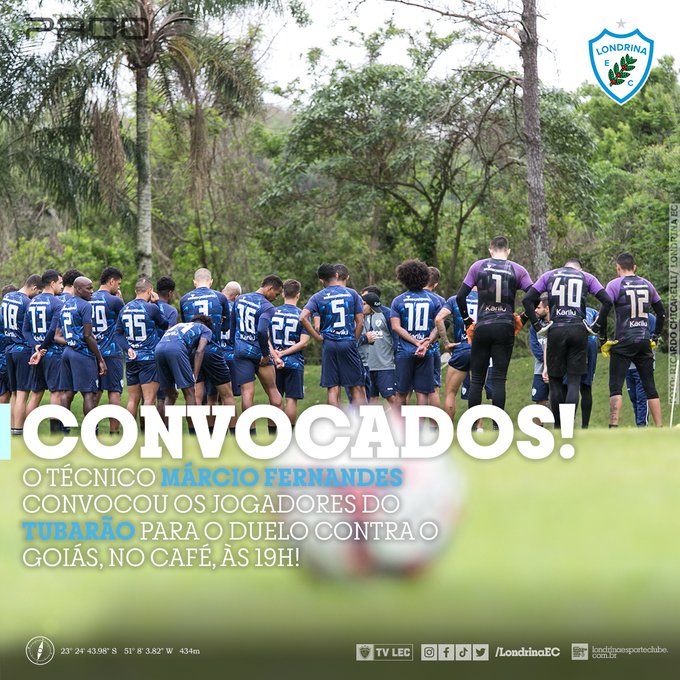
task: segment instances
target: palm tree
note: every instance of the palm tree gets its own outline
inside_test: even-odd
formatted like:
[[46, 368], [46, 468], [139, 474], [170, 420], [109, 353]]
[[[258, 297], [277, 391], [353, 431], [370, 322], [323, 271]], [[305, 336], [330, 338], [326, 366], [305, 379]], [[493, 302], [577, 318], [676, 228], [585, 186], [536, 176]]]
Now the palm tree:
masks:
[[[268, 5], [267, 0], [213, 0], [204, 3], [180, 2], [157, 3], [152, 0], [102, 0], [89, 3], [75, 2], [87, 28], [90, 17], [117, 17], [137, 18], [126, 29], [103, 39], [71, 32], [57, 37], [52, 47], [38, 59], [33, 51], [29, 58], [35, 63], [31, 75], [15, 76], [11, 96], [15, 99], [26, 88], [22, 111], [27, 117], [31, 135], [23, 136], [24, 162], [68, 206], [77, 211], [77, 191], [72, 179], [82, 173], [83, 164], [91, 169], [93, 181], [81, 197], [104, 201], [119, 214], [134, 213], [136, 224], [136, 262], [139, 275], [151, 276], [153, 247], [150, 139], [152, 112], [150, 94], [154, 92], [172, 117], [190, 105], [191, 169], [195, 196], [201, 198], [205, 140], [203, 108], [211, 105], [230, 117], [257, 106], [261, 84], [253, 61], [254, 38], [232, 42], [222, 35], [210, 31], [207, 20], [224, 16], [228, 11], [251, 4]], [[134, 76], [134, 141], [126, 139], [122, 130], [121, 115], [129, 98], [129, 81], [124, 76], [131, 71]], [[132, 208], [124, 185], [125, 161], [133, 155], [137, 184]], [[61, 153], [46, 152], [57, 147]], [[41, 165], [40, 158], [49, 160]]]

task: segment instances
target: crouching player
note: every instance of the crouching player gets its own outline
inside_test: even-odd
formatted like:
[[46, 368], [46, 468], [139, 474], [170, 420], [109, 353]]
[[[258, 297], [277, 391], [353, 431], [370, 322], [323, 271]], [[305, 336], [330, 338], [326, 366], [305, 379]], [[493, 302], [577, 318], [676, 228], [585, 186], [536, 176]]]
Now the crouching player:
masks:
[[296, 306], [300, 296], [301, 285], [298, 281], [290, 279], [283, 282], [283, 292], [284, 304], [276, 308], [270, 322], [270, 333], [276, 369], [276, 385], [279, 392], [285, 401], [284, 411], [294, 426], [297, 416], [297, 400], [304, 398], [304, 356], [302, 351], [311, 338], [300, 322], [301, 310]]
[[127, 303], [119, 313], [115, 328], [114, 340], [126, 355], [126, 373], [128, 388], [128, 400], [127, 409], [136, 420], [140, 400], [145, 405], [154, 405], [159, 385], [154, 354], [154, 350], [160, 339], [159, 332], [168, 328], [168, 322], [161, 309], [158, 296], [153, 290], [153, 284], [148, 278], [142, 277], [136, 283], [135, 288], [136, 298]]
[[[187, 406], [196, 405], [195, 385], [201, 369], [206, 348], [212, 338], [212, 319], [204, 315], [196, 315], [188, 322], [178, 324], [167, 330], [156, 346], [155, 351], [155, 362], [160, 386], [166, 393], [165, 407], [174, 405], [178, 395], [177, 388], [182, 390]], [[189, 432], [194, 432], [193, 425], [189, 424]]]

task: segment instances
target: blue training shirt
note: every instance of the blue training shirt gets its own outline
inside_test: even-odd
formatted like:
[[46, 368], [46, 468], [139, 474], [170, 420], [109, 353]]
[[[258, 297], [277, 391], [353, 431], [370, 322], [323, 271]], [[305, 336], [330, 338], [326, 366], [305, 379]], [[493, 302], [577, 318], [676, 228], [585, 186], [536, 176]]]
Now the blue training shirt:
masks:
[[6, 294], [2, 299], [0, 309], [3, 319], [3, 326], [7, 341], [8, 352], [13, 353], [28, 350], [29, 346], [23, 333], [23, 324], [26, 310], [30, 302], [30, 298], [20, 291], [13, 291]]
[[356, 323], [355, 318], [357, 314], [363, 314], [363, 300], [355, 290], [344, 286], [333, 285], [327, 287], [311, 296], [304, 309], [309, 310], [313, 316], [320, 316], [320, 333], [325, 340], [338, 341], [354, 341]]
[[[301, 311], [298, 307], [288, 304], [284, 304], [276, 308], [270, 322], [270, 329], [272, 344], [277, 351], [284, 351], [299, 342], [302, 334], [308, 334], [300, 322]], [[301, 351], [283, 357], [284, 367], [290, 369], [304, 369], [304, 355]]]
[[97, 290], [93, 294], [90, 302], [92, 309], [94, 337], [103, 356], [122, 356], [121, 348], [114, 342], [114, 337], [118, 316], [125, 304], [122, 299], [104, 290]]
[[209, 316], [212, 321], [212, 337], [209, 344], [210, 348], [205, 351], [215, 351], [219, 349], [219, 342], [222, 329], [229, 326], [230, 320], [230, 310], [227, 298], [223, 293], [204, 287], [199, 287], [185, 294], [180, 300], [180, 317], [182, 322], [190, 322], [195, 315], [202, 315]]
[[59, 315], [59, 324], [67, 346], [76, 351], [87, 356], [94, 356], [92, 352], [85, 342], [84, 327], [87, 324], [92, 325], [92, 308], [89, 302], [77, 296], [73, 296], [64, 303]]
[[[398, 296], [393, 300], [391, 309], [392, 315], [399, 318], [403, 329], [417, 340], [421, 340], [427, 337], [435, 326], [434, 320], [442, 304], [429, 291], [421, 290], [419, 291], [407, 291]], [[414, 354], [417, 349], [415, 345], [399, 337], [396, 350], [396, 357]]]
[[[134, 299], [125, 305], [118, 316], [115, 331], [115, 340], [118, 346], [127, 352], [129, 348], [133, 349], [137, 355], [134, 361], [154, 361], [154, 350], [160, 339], [159, 332], [168, 328], [168, 321], [164, 315], [159, 304], [154, 304], [138, 299]], [[127, 355], [125, 360], [129, 361]]]
[[232, 326], [235, 344], [234, 354], [235, 358], [246, 358], [259, 361], [262, 357], [269, 355], [269, 324], [276, 308], [265, 296], [257, 292], [253, 292], [240, 295], [235, 302], [232, 318]]
[[196, 350], [201, 338], [206, 338], [209, 342], [212, 337], [212, 331], [206, 326], [197, 322], [178, 323], [167, 330], [156, 346], [156, 351], [175, 351], [189, 355]]
[[[59, 315], [64, 303], [60, 297], [47, 293], [40, 293], [29, 303], [24, 319], [24, 335], [31, 348], [41, 344], [45, 341], [48, 334], [58, 321]], [[56, 343], [51, 343], [45, 356], [55, 356], [62, 353], [64, 346]]]

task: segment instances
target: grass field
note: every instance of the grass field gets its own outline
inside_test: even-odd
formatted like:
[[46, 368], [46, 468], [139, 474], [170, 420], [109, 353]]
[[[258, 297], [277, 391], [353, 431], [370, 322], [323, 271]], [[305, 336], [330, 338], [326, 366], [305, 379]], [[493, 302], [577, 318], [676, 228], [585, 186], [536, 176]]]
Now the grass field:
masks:
[[[58, 646], [191, 646], [202, 650], [202, 660], [173, 657], [172, 661], [117, 659], [56, 659], [53, 672], [69, 677], [127, 677], [203, 676], [213, 672], [208, 659], [226, 673], [230, 663], [241, 670], [233, 677], [345, 677], [367, 671], [353, 662], [355, 642], [414, 642], [418, 660], [420, 642], [486, 642], [510, 645], [562, 644], [585, 641], [595, 644], [676, 644], [680, 636], [680, 500], [680, 436], [677, 430], [601, 429], [607, 418], [605, 371], [601, 367], [596, 379], [593, 430], [575, 433], [576, 457], [566, 462], [555, 455], [541, 462], [525, 460], [513, 450], [498, 460], [482, 462], [469, 457], [454, 445], [451, 454], [467, 482], [467, 500], [454, 543], [430, 569], [415, 580], [379, 577], [339, 581], [315, 579], [301, 569], [241, 569], [223, 570], [131, 568], [115, 570], [28, 569], [20, 562], [23, 549], [21, 500], [26, 491], [20, 482], [23, 469], [37, 462], [19, 443], [13, 447], [13, 461], [0, 463], [2, 617], [0, 621], [0, 677], [34, 677], [22, 656], [25, 643], [32, 635], [45, 634]], [[672, 677], [658, 659], [612, 663], [591, 677], [636, 677], [655, 668], [654, 677]], [[508, 412], [523, 406], [530, 387], [531, 359], [519, 357], [511, 367]], [[568, 665], [547, 667], [535, 659], [531, 672], [512, 670], [499, 659], [484, 668], [498, 677], [554, 677], [556, 668], [571, 678]], [[418, 661], [391, 671], [401, 677], [426, 677], [436, 672]], [[219, 465], [244, 465], [244, 455], [227, 447]], [[319, 371], [310, 366], [308, 404], [321, 399], [321, 392], [312, 384]], [[67, 459], [74, 466], [93, 463], [84, 453]], [[186, 460], [200, 461], [194, 446], [188, 443]], [[662, 357], [657, 372], [660, 379], [666, 374]], [[624, 424], [633, 422], [626, 403]], [[134, 453], [118, 463], [131, 465]]]
[[[519, 353], [512, 358], [508, 375], [506, 411], [514, 417], [519, 410], [531, 402], [531, 390], [533, 375], [533, 358]], [[606, 427], [608, 422], [608, 360], [599, 356], [593, 387], [593, 398], [594, 404], [590, 427]], [[305, 399], [299, 402], [301, 410], [316, 403], [325, 403], [326, 398], [325, 391], [319, 387], [320, 365], [308, 365], [305, 370]], [[670, 411], [668, 399], [668, 354], [658, 353], [655, 376], [658, 390], [662, 403], [664, 424], [668, 423]], [[624, 405], [622, 410], [620, 423], [622, 427], [635, 425], [633, 413], [624, 389]], [[80, 395], [76, 395], [72, 411], [80, 418], [82, 410], [82, 401]], [[256, 390], [256, 403], [266, 403], [266, 397], [258, 382]], [[458, 397], [457, 416], [466, 408], [466, 402]], [[442, 368], [442, 385], [444, 381], [446, 368]], [[577, 414], [576, 423], [580, 428], [580, 414]], [[680, 423], [680, 415], [676, 415], [676, 423]], [[128, 398], [124, 392], [123, 405]], [[47, 396], [42, 403], [48, 403]], [[184, 399], [180, 396], [179, 404]], [[675, 413], [680, 412], [679, 406]], [[106, 403], [105, 396], [102, 403]], [[443, 393], [441, 399], [443, 404]]]

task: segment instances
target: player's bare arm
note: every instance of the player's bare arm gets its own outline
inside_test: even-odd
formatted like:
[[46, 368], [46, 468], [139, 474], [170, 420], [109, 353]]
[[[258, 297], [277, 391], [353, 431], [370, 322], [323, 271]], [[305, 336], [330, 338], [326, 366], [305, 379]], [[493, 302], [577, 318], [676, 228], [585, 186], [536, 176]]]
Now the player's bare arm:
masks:
[[303, 309], [300, 316], [300, 322], [308, 332], [311, 337], [314, 337], [315, 340], [319, 342], [323, 342], [323, 338], [319, 332], [317, 328], [310, 323], [311, 312], [307, 309]]
[[202, 337], [199, 341], [198, 345], [195, 352], [194, 359], [194, 379], [197, 381], [203, 361], [205, 350], [208, 343], [208, 338]]

